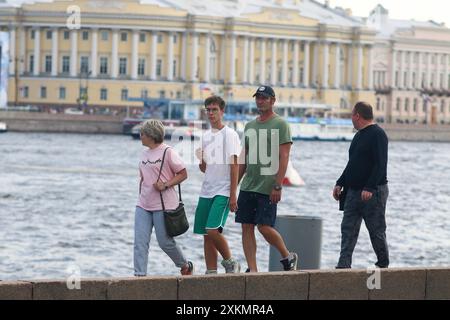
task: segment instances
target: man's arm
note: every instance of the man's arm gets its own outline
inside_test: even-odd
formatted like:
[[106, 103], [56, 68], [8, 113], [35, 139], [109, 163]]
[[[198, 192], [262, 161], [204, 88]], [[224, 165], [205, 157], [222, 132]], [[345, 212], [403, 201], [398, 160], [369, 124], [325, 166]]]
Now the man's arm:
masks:
[[239, 172], [240, 166], [238, 163], [238, 158], [235, 154], [231, 157], [230, 172], [230, 208], [231, 212], [236, 212], [237, 210], [237, 194], [236, 196], [239, 176]]
[[372, 154], [374, 162], [374, 165], [370, 176], [366, 184], [363, 189], [362, 194], [362, 200], [370, 200], [378, 185], [378, 180], [382, 177], [386, 176], [387, 164], [387, 154], [388, 144], [387, 137], [381, 134], [378, 134], [371, 149]]
[[[291, 150], [292, 143], [286, 143], [281, 145], [280, 144], [279, 153], [279, 166], [277, 174], [275, 183], [278, 185], [281, 185], [286, 173], [289, 160], [290, 148]], [[273, 189], [271, 194], [270, 197], [271, 202], [276, 203], [278, 203], [281, 199], [281, 190], [275, 190]]]
[[246, 147], [242, 148], [241, 152], [239, 156], [238, 167], [239, 165], [238, 178], [238, 184], [239, 184], [246, 171], [246, 163], [245, 159], [246, 155]]

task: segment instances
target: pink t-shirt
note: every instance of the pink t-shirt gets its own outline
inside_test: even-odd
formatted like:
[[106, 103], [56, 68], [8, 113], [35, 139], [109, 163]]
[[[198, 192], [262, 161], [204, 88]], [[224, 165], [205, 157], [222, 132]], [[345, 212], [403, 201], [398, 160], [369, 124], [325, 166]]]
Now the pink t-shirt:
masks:
[[[148, 211], [162, 211], [162, 206], [159, 191], [152, 185], [157, 182], [164, 151], [168, 146], [163, 143], [161, 145], [154, 149], [149, 148], [142, 153], [141, 160], [139, 164], [139, 168], [140, 174], [143, 180], [137, 206], [138, 206]], [[166, 154], [160, 178], [161, 182], [166, 182], [172, 179], [175, 174], [186, 168], [182, 160], [175, 150], [170, 146], [166, 153]], [[162, 192], [164, 202], [166, 210], [173, 210], [177, 208], [179, 203], [178, 196], [178, 187], [174, 186], [177, 188], [172, 187]]]

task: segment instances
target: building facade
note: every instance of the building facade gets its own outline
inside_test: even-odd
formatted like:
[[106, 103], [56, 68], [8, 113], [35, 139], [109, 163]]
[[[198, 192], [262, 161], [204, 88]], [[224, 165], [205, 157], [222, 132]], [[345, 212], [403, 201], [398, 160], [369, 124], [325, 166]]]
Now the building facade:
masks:
[[367, 20], [367, 26], [377, 30], [376, 44], [374, 50], [373, 70], [374, 86], [376, 94], [375, 109], [378, 116], [378, 120], [393, 123], [449, 124], [450, 124], [450, 68], [450, 30], [443, 25], [432, 21], [422, 22], [411, 20], [398, 20], [390, 19], [387, 10], [379, 5], [371, 13]]
[[360, 100], [375, 103], [372, 68], [375, 37], [375, 31], [345, 12], [311, 0], [258, 0], [238, 1], [230, 0], [192, 1], [170, 0], [124, 1], [82, 0], [57, 2], [28, 4], [19, 8], [5, 7], [0, 9], [0, 28], [10, 33], [11, 58], [9, 68], [8, 105], [75, 106], [83, 105], [106, 107], [119, 110], [129, 106], [142, 106], [142, 102], [129, 101], [130, 98], [164, 98], [182, 100], [202, 100], [212, 93], [219, 94], [229, 101], [250, 101], [256, 85], [265, 84], [275, 86], [278, 102], [296, 104], [320, 104], [332, 107], [335, 114], [348, 115], [354, 103]]

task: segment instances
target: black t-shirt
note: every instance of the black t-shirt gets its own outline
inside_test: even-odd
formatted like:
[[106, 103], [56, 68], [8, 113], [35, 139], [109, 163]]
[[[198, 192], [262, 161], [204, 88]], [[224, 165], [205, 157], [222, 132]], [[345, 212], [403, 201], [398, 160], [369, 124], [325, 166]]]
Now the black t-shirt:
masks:
[[387, 181], [388, 138], [383, 129], [376, 124], [374, 124], [358, 131], [353, 138], [349, 151], [349, 160], [345, 169], [341, 176], [335, 184], [348, 188], [357, 189], [363, 189], [371, 192], [375, 192], [377, 185], [385, 185]]

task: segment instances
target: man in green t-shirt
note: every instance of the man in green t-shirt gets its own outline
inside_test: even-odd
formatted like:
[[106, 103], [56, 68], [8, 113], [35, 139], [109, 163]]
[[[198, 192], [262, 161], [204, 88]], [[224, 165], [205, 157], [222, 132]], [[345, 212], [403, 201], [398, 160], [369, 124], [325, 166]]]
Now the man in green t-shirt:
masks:
[[[287, 122], [273, 111], [276, 99], [274, 90], [268, 86], [260, 86], [254, 95], [259, 114], [258, 118], [246, 124], [244, 131], [245, 141], [245, 147], [242, 154], [239, 168], [239, 181], [244, 176], [240, 189], [238, 200], [238, 208], [235, 221], [242, 224], [242, 239], [244, 252], [248, 265], [247, 272], [257, 272], [255, 225], [268, 243], [277, 249], [283, 257], [280, 261], [286, 271], [297, 269], [298, 257], [296, 253], [288, 251], [282, 237], [274, 227], [276, 218], [277, 204], [281, 199], [282, 189], [281, 184], [286, 172], [292, 140], [289, 126]], [[245, 155], [245, 163], [242, 159]]]

